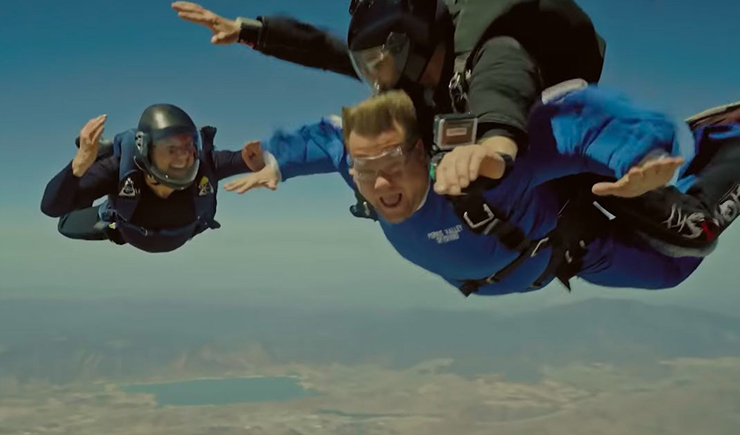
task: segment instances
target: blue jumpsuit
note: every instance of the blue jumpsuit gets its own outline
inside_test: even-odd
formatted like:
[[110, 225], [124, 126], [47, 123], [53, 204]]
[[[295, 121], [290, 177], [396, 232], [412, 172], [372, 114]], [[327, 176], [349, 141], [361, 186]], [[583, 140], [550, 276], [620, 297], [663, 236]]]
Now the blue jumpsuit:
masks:
[[[486, 201], [505, 215], [508, 221], [522, 229], [531, 240], [542, 238], [555, 227], [562, 204], [546, 182], [563, 176], [587, 172], [619, 178], [652, 152], [661, 151], [684, 157], [688, 166], [694, 154], [694, 146], [678, 140], [678, 126], [662, 114], [636, 106], [621, 96], [597, 87], [586, 87], [534, 107], [529, 123], [530, 148], [527, 154], [520, 156], [512, 170], [497, 187], [484, 193]], [[424, 203], [411, 217], [398, 224], [392, 224], [380, 218], [380, 225], [387, 239], [401, 256], [458, 287], [466, 280], [483, 278], [503, 268], [515, 259], [518, 253], [505, 248], [496, 238], [471, 232], [459, 219], [446, 198], [437, 194], [430, 188]], [[601, 286], [658, 289], [676, 286], [691, 274], [703, 260], [692, 257], [669, 257], [654, 250], [637, 235], [614, 226], [605, 227], [602, 234], [588, 246], [579, 278]], [[351, 187], [354, 183], [348, 172], [349, 162], [342, 140], [341, 127], [325, 118], [319, 123], [304, 126], [294, 131], [278, 131], [262, 142], [263, 149], [275, 157], [283, 180], [303, 175], [338, 172]], [[496, 295], [532, 291], [530, 287], [544, 270], [550, 257], [550, 247], [528, 260], [501, 281], [481, 287], [476, 295]]]

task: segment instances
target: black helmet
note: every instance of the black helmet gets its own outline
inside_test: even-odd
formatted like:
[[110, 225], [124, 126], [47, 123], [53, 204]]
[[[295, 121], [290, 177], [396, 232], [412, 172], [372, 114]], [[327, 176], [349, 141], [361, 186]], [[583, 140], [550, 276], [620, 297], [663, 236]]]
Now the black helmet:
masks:
[[372, 86], [375, 91], [383, 90], [397, 87], [402, 78], [412, 82], [418, 82], [426, 68], [438, 44], [446, 38], [447, 29], [452, 29], [452, 23], [449, 11], [443, 0], [352, 0], [350, 6], [351, 20], [348, 33], [348, 44], [352, 63], [358, 76]]
[[[199, 168], [199, 161], [200, 143], [198, 131], [190, 116], [180, 108], [170, 104], [157, 104], [148, 107], [142, 114], [140, 118], [136, 135], [136, 143], [135, 162], [139, 168], [154, 178], [158, 182], [178, 190], [184, 189], [191, 185], [195, 179]], [[178, 152], [183, 149], [187, 152], [193, 151], [192, 166], [182, 168], [173, 166], [162, 168], [156, 166], [152, 156], [157, 146], [167, 146], [172, 151]]]

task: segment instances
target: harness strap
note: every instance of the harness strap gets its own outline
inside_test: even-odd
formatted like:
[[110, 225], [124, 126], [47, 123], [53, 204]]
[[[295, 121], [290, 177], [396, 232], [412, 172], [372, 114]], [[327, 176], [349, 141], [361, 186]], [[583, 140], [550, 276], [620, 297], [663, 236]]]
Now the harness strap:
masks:
[[[520, 254], [508, 265], [485, 278], [465, 281], [458, 290], [466, 297], [478, 291], [480, 287], [499, 282], [508, 276], [526, 260], [534, 257], [546, 248], [551, 247], [550, 259], [545, 269], [529, 288], [536, 289], [540, 288], [553, 276], [558, 279], [570, 292], [571, 288], [569, 280], [576, 275], [582, 268], [582, 260], [588, 249], [588, 245], [600, 234], [609, 219], [588, 201], [592, 199], [589, 194], [578, 195], [574, 201], [568, 202], [560, 213], [556, 227], [544, 237], [536, 241], [531, 241], [522, 234], [523, 241], [518, 245]], [[512, 228], [521, 231], [507, 223]], [[509, 236], [517, 233], [513, 231]]]
[[478, 194], [449, 197], [449, 198], [457, 215], [462, 222], [467, 225], [468, 229], [476, 234], [494, 236], [508, 249], [523, 254], [531, 247], [532, 241], [528, 239], [522, 230], [506, 221], [492, 206], [485, 201], [482, 195]]
[[[551, 232], [548, 236], [528, 245], [527, 249], [522, 252], [509, 264], [500, 270], [485, 278], [465, 281], [459, 289], [464, 296], [467, 297], [476, 292], [482, 286], [499, 282], [519, 267], [523, 262], [529, 258], [535, 257], [542, 250], [554, 245], [556, 235]], [[544, 281], [548, 276], [541, 276], [537, 279]]]
[[448, 89], [453, 109], [457, 113], [467, 113], [469, 107], [467, 94], [468, 82], [471, 70], [468, 66], [468, 60], [472, 52], [459, 55], [455, 58], [454, 63], [453, 75], [448, 85]]

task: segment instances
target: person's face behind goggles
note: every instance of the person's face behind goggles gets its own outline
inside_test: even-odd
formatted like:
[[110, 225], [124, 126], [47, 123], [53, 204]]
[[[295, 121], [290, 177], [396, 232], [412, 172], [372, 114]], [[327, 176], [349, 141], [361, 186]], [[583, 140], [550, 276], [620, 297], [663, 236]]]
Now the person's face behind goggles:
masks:
[[[420, 140], [410, 145], [404, 142], [399, 132], [393, 132], [399, 135], [396, 145], [385, 146], [380, 153], [373, 155], [352, 156], [351, 167], [350, 171], [360, 192], [373, 206], [384, 219], [392, 223], [398, 223], [410, 217], [416, 210], [426, 194], [429, 181], [425, 155], [423, 149], [423, 144]], [[351, 154], [353, 149], [361, 148], [366, 149], [373, 146], [373, 141], [361, 137], [352, 133], [347, 144]]]

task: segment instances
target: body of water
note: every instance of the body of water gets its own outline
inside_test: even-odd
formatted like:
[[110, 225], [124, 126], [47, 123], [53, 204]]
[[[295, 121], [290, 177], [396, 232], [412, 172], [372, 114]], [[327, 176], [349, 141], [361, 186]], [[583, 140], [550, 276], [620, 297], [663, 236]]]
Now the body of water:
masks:
[[155, 396], [158, 403], [163, 406], [188, 406], [221, 405], [248, 402], [285, 401], [317, 396], [317, 394], [303, 388], [297, 378], [281, 377], [279, 378], [243, 378], [205, 379], [177, 382], [126, 385], [122, 389], [127, 392], [151, 394]]

